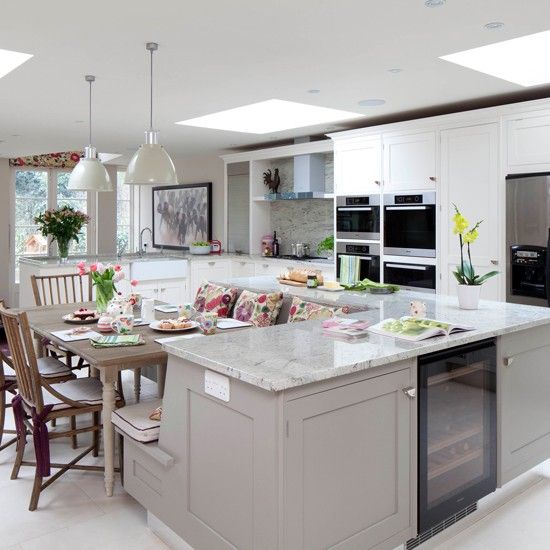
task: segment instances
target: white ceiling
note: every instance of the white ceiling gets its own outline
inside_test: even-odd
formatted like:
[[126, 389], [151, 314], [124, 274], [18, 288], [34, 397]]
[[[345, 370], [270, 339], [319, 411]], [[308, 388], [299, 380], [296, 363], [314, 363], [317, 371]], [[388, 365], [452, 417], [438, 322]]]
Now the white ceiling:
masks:
[[[142, 140], [147, 124], [148, 60], [144, 42], [155, 41], [161, 45], [156, 55], [156, 127], [161, 133], [161, 141], [173, 157], [218, 154], [232, 148], [252, 146], [256, 143], [336, 129], [323, 127], [259, 136], [174, 125], [177, 121], [272, 98], [277, 98], [364, 113], [369, 118], [494, 95], [519, 93], [525, 88], [439, 60], [439, 56], [550, 28], [550, 2], [546, 0], [449, 0], [440, 8], [426, 8], [423, 0], [232, 0], [153, 0], [97, 0], [89, 4], [65, 0], [51, 2], [23, 0], [3, 3], [0, 21], [0, 48], [35, 54], [31, 60], [0, 80], [0, 149], [0, 157], [75, 149], [86, 145], [87, 127], [87, 115], [87, 88], [82, 75], [93, 74], [97, 77], [94, 90], [94, 142], [100, 151], [122, 153], [127, 159]], [[358, 100], [383, 97], [388, 103], [377, 107], [359, 107]], [[503, 21], [505, 28], [489, 31], [482, 27], [488, 21]], [[400, 74], [387, 73], [387, 68], [403, 68]], [[317, 94], [306, 93], [311, 88], [322, 90]]]

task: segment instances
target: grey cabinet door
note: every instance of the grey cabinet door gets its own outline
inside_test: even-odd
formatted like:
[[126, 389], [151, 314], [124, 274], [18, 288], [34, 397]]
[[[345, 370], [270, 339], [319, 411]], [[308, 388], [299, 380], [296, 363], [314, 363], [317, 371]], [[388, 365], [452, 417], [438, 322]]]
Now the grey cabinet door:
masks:
[[300, 549], [355, 548], [368, 549], [390, 540], [396, 546], [414, 534], [416, 513], [413, 497], [416, 491], [416, 402], [404, 394], [403, 389], [410, 385], [415, 369], [407, 369], [322, 392], [289, 402], [286, 409], [287, 431], [285, 454], [285, 548], [296, 550]]
[[499, 486], [532, 468], [550, 457], [550, 336], [548, 327], [540, 327], [500, 337], [499, 362], [497, 374], [497, 397], [499, 433], [498, 442], [498, 478]]

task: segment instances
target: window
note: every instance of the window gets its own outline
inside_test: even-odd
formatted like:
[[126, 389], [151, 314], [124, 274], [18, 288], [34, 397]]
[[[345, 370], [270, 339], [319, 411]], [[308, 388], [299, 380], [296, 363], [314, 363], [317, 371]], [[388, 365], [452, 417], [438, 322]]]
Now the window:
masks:
[[[57, 208], [66, 205], [88, 214], [88, 193], [85, 191], [76, 191], [68, 189], [68, 185], [70, 172], [57, 172]], [[79, 235], [79, 242], [73, 241], [72, 240], [69, 251], [70, 254], [86, 254], [88, 249], [87, 244], [87, 238], [88, 228], [85, 224]]]
[[48, 253], [48, 240], [42, 236], [34, 222], [34, 218], [48, 208], [48, 171], [40, 171], [22, 170], [16, 171], [15, 184], [16, 201], [15, 206], [15, 256], [16, 270], [18, 271], [19, 256], [24, 255], [44, 255]]
[[133, 248], [133, 199], [133, 187], [124, 183], [125, 171], [117, 171], [117, 183], [116, 187], [117, 197], [117, 251], [120, 253], [131, 252]]

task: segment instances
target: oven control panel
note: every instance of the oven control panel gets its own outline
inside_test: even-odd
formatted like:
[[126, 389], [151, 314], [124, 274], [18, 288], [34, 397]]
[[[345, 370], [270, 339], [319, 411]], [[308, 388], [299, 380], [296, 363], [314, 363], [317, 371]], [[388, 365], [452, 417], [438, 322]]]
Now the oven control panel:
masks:
[[545, 265], [546, 261], [546, 250], [540, 246], [540, 249], [531, 248], [526, 249], [521, 247], [514, 247], [513, 245], [511, 252], [512, 252], [511, 256], [512, 264], [516, 265], [537, 266]]
[[350, 206], [355, 205], [357, 206], [362, 205], [369, 205], [370, 203], [370, 197], [368, 196], [355, 196], [351, 197], [346, 197], [345, 200], [346, 205]]
[[423, 202], [423, 195], [419, 194], [415, 194], [413, 195], [395, 195], [395, 204], [422, 204]]

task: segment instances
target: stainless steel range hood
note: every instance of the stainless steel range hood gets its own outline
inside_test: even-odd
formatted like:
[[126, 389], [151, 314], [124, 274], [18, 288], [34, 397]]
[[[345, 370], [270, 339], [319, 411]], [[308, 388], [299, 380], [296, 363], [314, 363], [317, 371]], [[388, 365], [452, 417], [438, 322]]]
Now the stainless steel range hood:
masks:
[[[333, 198], [333, 194], [325, 192], [325, 157], [324, 153], [312, 153], [310, 154], [298, 155], [293, 158], [294, 168], [293, 172], [294, 176], [293, 187], [293, 191], [276, 193], [269, 193], [264, 195], [265, 200], [275, 201], [282, 200], [326, 199]], [[295, 144], [310, 140], [308, 139], [295, 140]]]

